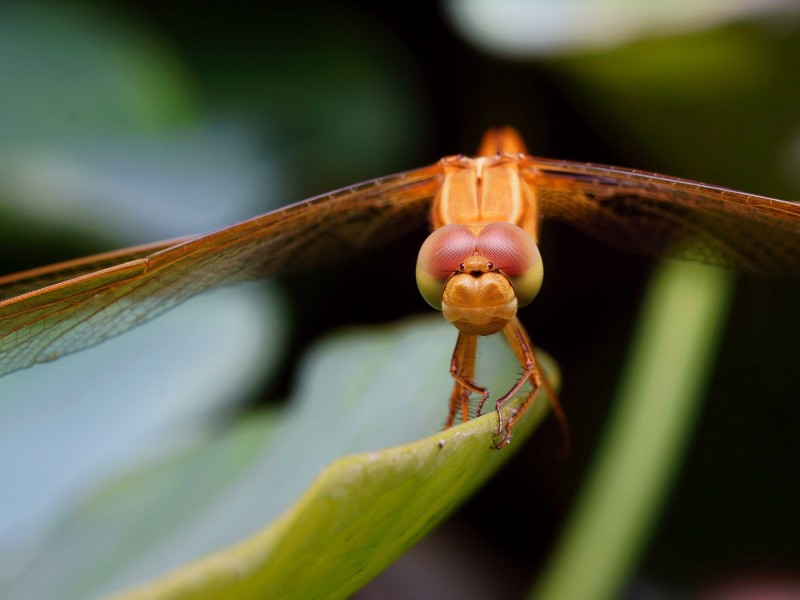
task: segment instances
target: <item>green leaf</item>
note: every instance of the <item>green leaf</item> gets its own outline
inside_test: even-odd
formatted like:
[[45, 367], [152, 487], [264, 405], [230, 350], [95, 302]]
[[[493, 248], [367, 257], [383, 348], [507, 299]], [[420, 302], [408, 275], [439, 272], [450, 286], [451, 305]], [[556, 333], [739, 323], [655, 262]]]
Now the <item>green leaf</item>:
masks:
[[92, 348], [39, 367], [18, 371], [0, 379], [0, 480], [4, 485], [0, 498], [0, 565], [7, 568], [20, 553], [18, 538], [31, 539], [30, 524], [40, 529], [62, 518], [64, 509], [110, 477], [186, 448], [187, 443], [207, 438], [218, 422], [240, 408], [262, 386], [266, 376], [275, 374], [288, 334], [287, 314], [274, 286], [252, 284], [218, 290], [192, 299], [156, 320]]
[[[378, 573], [440, 521], [506, 461], [546, 413], [547, 401], [542, 396], [516, 427], [511, 445], [499, 452], [491, 448], [497, 416], [490, 414], [444, 432], [439, 431], [446, 415], [451, 379], [447, 371], [456, 331], [440, 318], [430, 317], [390, 327], [352, 330], [330, 338], [315, 348], [300, 369], [296, 397], [284, 409], [242, 421], [225, 434], [174, 459], [128, 477], [91, 496], [62, 522], [24, 577], [0, 593], [5, 598], [85, 598], [140, 584], [121, 598], [236, 598], [346, 597]], [[481, 343], [478, 379], [498, 396], [510, 387], [519, 370], [513, 355], [499, 340], [487, 339]], [[545, 360], [550, 381], [556, 377]]]
[[[130, 600], [149, 598], [306, 598], [311, 597], [346, 598], [385, 568], [450, 513], [509, 458], [510, 452], [496, 452], [488, 443], [497, 421], [493, 414], [413, 443], [380, 451], [344, 457], [327, 467], [304, 496], [273, 525], [240, 544], [189, 565], [159, 580], [114, 598]], [[542, 401], [517, 432], [517, 442], [540, 422], [545, 413]]]

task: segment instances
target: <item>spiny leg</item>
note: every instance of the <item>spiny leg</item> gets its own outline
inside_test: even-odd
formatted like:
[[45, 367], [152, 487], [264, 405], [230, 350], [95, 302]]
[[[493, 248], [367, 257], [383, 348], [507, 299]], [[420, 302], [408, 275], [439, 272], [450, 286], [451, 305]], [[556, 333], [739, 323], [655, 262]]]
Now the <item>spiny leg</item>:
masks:
[[451, 362], [450, 372], [455, 381], [451, 396], [448, 417], [445, 425], [445, 429], [452, 426], [457, 413], [461, 412], [462, 422], [469, 421], [469, 401], [471, 392], [482, 394], [481, 407], [488, 397], [488, 390], [475, 384], [474, 380], [477, 346], [477, 336], [472, 334], [459, 331], [457, 340]]
[[[542, 386], [542, 376], [538, 368], [533, 351], [533, 347], [527, 334], [516, 316], [502, 329], [504, 334], [522, 367], [524, 371], [514, 386], [496, 402], [496, 409], [498, 416], [498, 425], [497, 436], [502, 438], [500, 442], [494, 445], [499, 450], [510, 442], [513, 425], [523, 416], [529, 406], [538, 395]], [[532, 389], [517, 409], [512, 413], [504, 427], [502, 409], [505, 404], [516, 395], [527, 381], [531, 381]], [[563, 412], [553, 397], [557, 410], [553, 411], [562, 418]]]
[[552, 412], [558, 420], [561, 430], [563, 441], [563, 456], [565, 457], [569, 455], [571, 451], [571, 436], [566, 416], [556, 394], [545, 373], [540, 372], [541, 378], [541, 383], [548, 397]]

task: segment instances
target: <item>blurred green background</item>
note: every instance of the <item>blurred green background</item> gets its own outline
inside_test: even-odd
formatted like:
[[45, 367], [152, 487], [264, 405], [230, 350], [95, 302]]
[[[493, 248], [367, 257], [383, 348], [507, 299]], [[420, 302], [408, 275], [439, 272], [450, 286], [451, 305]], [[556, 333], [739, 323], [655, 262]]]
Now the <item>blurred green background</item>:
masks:
[[[408, 4], [296, 2], [197, 4], [147, 2], [5, 3], [0, 7], [0, 272], [5, 273], [89, 253], [216, 228], [286, 203], [359, 181], [431, 163], [443, 155], [473, 152], [487, 126], [507, 123], [521, 130], [532, 154], [652, 170], [776, 197], [800, 199], [800, 21], [790, 3], [675, 3], [646, 10], [612, 2], [510, 3], [451, 2], [422, 8]], [[541, 296], [522, 315], [534, 341], [557, 359], [563, 372], [562, 402], [568, 415], [574, 447], [568, 459], [559, 458], [560, 432], [552, 418], [501, 474], [440, 529], [359, 594], [362, 598], [439, 597], [517, 597], [528, 587], [551, 549], [596, 447], [652, 262], [594, 242], [564, 225], [547, 224], [541, 243], [547, 277]], [[740, 276], [730, 319], [694, 440], [659, 525], [628, 586], [629, 598], [681, 595], [742, 576], [796, 575], [800, 558], [800, 482], [794, 461], [800, 456], [799, 283]], [[145, 378], [159, 391], [185, 381], [205, 359], [242, 390], [198, 402], [208, 383], [181, 392], [180, 410], [120, 401], [128, 412], [108, 409], [108, 423], [152, 413], [156, 437], [168, 448], [287, 396], [298, 359], [312, 341], [345, 325], [384, 323], [429, 310], [417, 292], [411, 270], [423, 231], [378, 253], [311, 275], [298, 273], [242, 302], [241, 310], [202, 339], [215, 345], [210, 355], [185, 357], [205, 342], [190, 339], [168, 353], [186, 359], [184, 367], [149, 356], [154, 337], [144, 338], [138, 358], [109, 361], [109, 379], [119, 387], [126, 371], [141, 374], [126, 387], [143, 387]], [[144, 429], [130, 433], [130, 446], [87, 448], [80, 468], [56, 464], [50, 481], [71, 468], [76, 478], [42, 489], [42, 472], [53, 454], [34, 462], [38, 436], [69, 447], [86, 435], [54, 436], [73, 420], [87, 425], [98, 407], [68, 402], [56, 416], [49, 405], [11, 403], [17, 379], [0, 379], [3, 480], [12, 482], [0, 499], [8, 522], [0, 523], [0, 549], [34, 538], [29, 524], [113, 468], [95, 457], [116, 454], [123, 466], [142, 460]], [[73, 367], [71, 383], [58, 383], [85, 396], [90, 367]], [[500, 503], [505, 524], [500, 529], [488, 510]], [[33, 369], [29, 376], [45, 386], [49, 377]], [[263, 310], [260, 295], [278, 294]], [[154, 330], [172, 338], [176, 333], [159, 324]], [[14, 467], [31, 462], [24, 478]]]

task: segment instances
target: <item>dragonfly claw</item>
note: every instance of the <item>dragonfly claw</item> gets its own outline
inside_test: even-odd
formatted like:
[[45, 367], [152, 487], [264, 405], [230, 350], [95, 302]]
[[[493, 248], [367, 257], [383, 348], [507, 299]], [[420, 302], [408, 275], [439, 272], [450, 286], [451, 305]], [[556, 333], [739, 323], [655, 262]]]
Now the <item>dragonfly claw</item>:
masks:
[[480, 417], [482, 414], [482, 410], [489, 397], [489, 393], [488, 389], [485, 389], [482, 394], [482, 397], [477, 407], [476, 413], [476, 417]]
[[498, 450], [502, 449], [510, 443], [511, 437], [510, 433], [506, 430], [505, 434], [502, 437], [498, 442], [496, 438], [500, 438], [500, 433], [493, 435], [493, 444], [491, 448]]

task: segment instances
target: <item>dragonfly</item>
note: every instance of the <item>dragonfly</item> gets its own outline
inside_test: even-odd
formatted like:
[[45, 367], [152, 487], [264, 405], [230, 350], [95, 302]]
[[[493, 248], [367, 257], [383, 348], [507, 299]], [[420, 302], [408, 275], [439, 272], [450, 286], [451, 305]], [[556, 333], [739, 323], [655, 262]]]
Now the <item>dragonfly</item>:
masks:
[[[357, 255], [426, 224], [433, 229], [417, 256], [416, 277], [422, 297], [459, 330], [449, 370], [454, 380], [445, 427], [470, 419], [470, 399], [481, 396], [475, 414], [481, 415], [490, 392], [474, 380], [478, 337], [502, 332], [520, 363], [521, 373], [513, 386], [495, 401], [498, 424], [492, 435], [495, 448], [509, 444], [514, 426], [547, 383], [539, 369], [530, 337], [517, 317], [517, 310], [532, 301], [542, 285], [544, 269], [538, 246], [541, 224], [559, 220], [611, 245], [647, 256], [689, 259], [763, 275], [800, 276], [800, 203], [765, 197], [683, 179], [623, 168], [529, 156], [520, 135], [509, 126], [488, 130], [475, 156], [450, 155], [431, 165], [361, 183], [317, 196], [204, 235], [170, 240], [105, 253], [0, 277], [0, 376], [86, 348], [136, 327], [191, 297], [215, 287], [253, 278], [323, 267], [329, 260]], [[504, 416], [503, 407], [525, 388], [523, 398]], [[563, 422], [563, 411], [550, 393], [554, 413]]]

